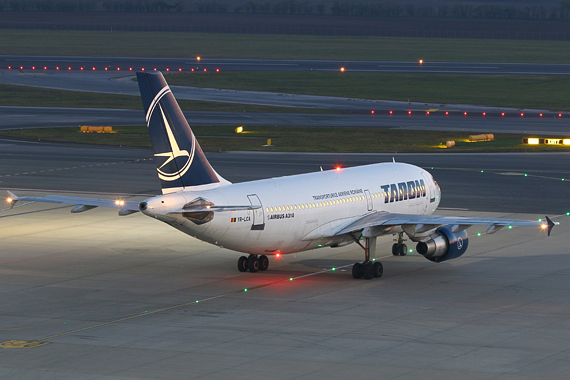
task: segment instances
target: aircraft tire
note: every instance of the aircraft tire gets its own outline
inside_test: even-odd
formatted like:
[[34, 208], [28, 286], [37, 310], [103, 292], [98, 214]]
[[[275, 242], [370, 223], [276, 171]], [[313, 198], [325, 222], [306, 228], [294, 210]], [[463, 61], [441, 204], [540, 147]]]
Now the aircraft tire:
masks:
[[362, 264], [362, 271], [364, 279], [369, 280], [373, 278], [374, 278], [373, 265], [373, 263], [371, 262], [366, 262]]
[[248, 269], [248, 258], [244, 256], [241, 256], [238, 260], [238, 264], [237, 264], [239, 272], [246, 272]]
[[398, 248], [399, 244], [395, 243], [394, 243], [392, 247], [392, 253], [394, 256], [398, 256], [399, 254]]
[[267, 256], [263, 255], [261, 255], [258, 260], [259, 264], [259, 271], [265, 271], [268, 269], [269, 265], [269, 261]]
[[407, 254], [407, 248], [406, 244], [399, 244], [398, 251], [399, 255], [402, 256], [406, 256]]
[[354, 279], [358, 279], [362, 278], [363, 273], [362, 268], [362, 264], [360, 263], [355, 263], [353, 266], [352, 270], [352, 274]]
[[253, 255], [250, 255], [247, 261], [248, 268], [250, 272], [254, 273], [258, 272], [259, 268], [259, 262], [257, 258]]
[[373, 267], [373, 274], [375, 278], [379, 278], [382, 277], [383, 273], [383, 267], [382, 263], [377, 261], [378, 262], [374, 262]]

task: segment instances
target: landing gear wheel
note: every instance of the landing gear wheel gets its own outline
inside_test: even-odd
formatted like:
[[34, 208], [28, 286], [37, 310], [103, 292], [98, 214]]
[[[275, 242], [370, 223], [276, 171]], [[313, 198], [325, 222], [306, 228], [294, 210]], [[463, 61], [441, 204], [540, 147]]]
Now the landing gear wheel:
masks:
[[265, 271], [268, 269], [269, 265], [269, 261], [267, 256], [263, 255], [261, 255], [258, 260], [259, 264], [259, 271]]
[[246, 272], [248, 269], [248, 258], [244, 256], [242, 256], [238, 259], [238, 263], [237, 266], [239, 271], [242, 272]]
[[361, 263], [355, 263], [353, 266], [352, 270], [352, 274], [354, 279], [359, 279], [361, 278], [363, 274], [362, 265]]
[[248, 262], [248, 268], [250, 272], [254, 273], [258, 272], [259, 268], [259, 262], [256, 256], [254, 255], [250, 255], [247, 260]]
[[372, 262], [366, 262], [362, 264], [362, 272], [364, 279], [371, 280], [374, 276], [373, 270], [373, 266]]
[[382, 277], [383, 273], [383, 265], [379, 262], [375, 262], [373, 265], [373, 276], [376, 278]]
[[399, 244], [398, 251], [399, 255], [402, 256], [406, 256], [407, 254], [407, 248], [406, 244]]
[[398, 248], [399, 244], [395, 243], [394, 243], [392, 247], [392, 253], [394, 256], [398, 256], [399, 255]]

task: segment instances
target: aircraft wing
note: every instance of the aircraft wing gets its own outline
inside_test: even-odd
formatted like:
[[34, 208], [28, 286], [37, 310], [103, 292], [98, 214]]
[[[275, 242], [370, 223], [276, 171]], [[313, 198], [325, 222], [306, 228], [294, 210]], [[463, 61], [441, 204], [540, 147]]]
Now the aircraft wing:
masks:
[[466, 217], [431, 215], [402, 214], [381, 212], [376, 212], [365, 216], [349, 224], [338, 231], [335, 235], [340, 235], [363, 230], [367, 228], [400, 226], [406, 231], [425, 232], [436, 228], [440, 226], [447, 225], [453, 226], [456, 231], [460, 231], [474, 225], [482, 225], [489, 226], [487, 233], [493, 233], [506, 226], [541, 226], [541, 228], [548, 230], [548, 236], [552, 228], [556, 223], [552, 222], [547, 216], [545, 221], [537, 221], [512, 219]]
[[122, 216], [131, 214], [139, 211], [139, 202], [135, 201], [129, 201], [108, 199], [88, 198], [65, 196], [46, 196], [40, 197], [26, 196], [20, 197], [9, 191], [8, 192], [9, 198], [8, 200], [12, 207], [14, 207], [16, 203], [21, 201], [40, 202], [67, 204], [73, 204], [77, 205], [70, 211], [73, 213], [77, 213], [89, 210], [98, 207], [106, 207], [119, 209], [119, 215]]

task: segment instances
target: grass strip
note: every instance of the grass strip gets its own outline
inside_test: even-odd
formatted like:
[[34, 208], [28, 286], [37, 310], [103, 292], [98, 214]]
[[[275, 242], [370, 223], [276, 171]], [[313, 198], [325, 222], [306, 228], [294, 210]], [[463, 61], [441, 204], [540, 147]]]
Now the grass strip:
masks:
[[473, 75], [439, 74], [415, 74], [328, 72], [224, 72], [220, 73], [199, 73], [173, 74], [168, 76], [168, 82], [173, 85], [219, 88], [241, 90], [263, 91], [318, 95], [421, 102], [467, 104], [521, 108], [531, 108], [561, 110], [570, 110], [567, 94], [570, 87], [570, 77], [562, 76]]
[[544, 63], [566, 63], [570, 61], [570, 41], [537, 41], [481, 39], [448, 39], [426, 38], [311, 36], [185, 33], [155, 32], [67, 31], [3, 29], [0, 50], [4, 55], [126, 57], [191, 58], [198, 56], [206, 58], [277, 59], [303, 59], [409, 61], [470, 62], [521, 62]]
[[[192, 126], [202, 148], [207, 151], [256, 151], [301, 152], [354, 153], [399, 153], [416, 152], [420, 153], [453, 152], [547, 152], [570, 151], [570, 147], [541, 145], [537, 146], [522, 145], [522, 137], [538, 137], [555, 138], [558, 136], [532, 136], [520, 134], [495, 134], [495, 140], [486, 142], [471, 143], [467, 141], [470, 132], [425, 131], [393, 129], [351, 128], [307, 128], [285, 127], [245, 127], [245, 133], [236, 134], [233, 127], [219, 126]], [[81, 133], [78, 128], [52, 128], [0, 131], [0, 135], [17, 138], [45, 141], [139, 147], [151, 147], [148, 131], [145, 126], [114, 127], [115, 133]], [[456, 146], [449, 149], [443, 147], [447, 140], [456, 141]], [[275, 146], [264, 146], [270, 138]]]
[[[50, 89], [27, 86], [0, 84], [0, 106], [58, 107], [83, 108], [135, 109], [143, 109], [140, 96], [111, 94]], [[267, 112], [290, 113], [339, 113], [334, 110], [323, 110], [308, 108], [278, 107], [245, 104], [177, 99], [181, 109], [185, 111], [213, 111], [236, 112]]]

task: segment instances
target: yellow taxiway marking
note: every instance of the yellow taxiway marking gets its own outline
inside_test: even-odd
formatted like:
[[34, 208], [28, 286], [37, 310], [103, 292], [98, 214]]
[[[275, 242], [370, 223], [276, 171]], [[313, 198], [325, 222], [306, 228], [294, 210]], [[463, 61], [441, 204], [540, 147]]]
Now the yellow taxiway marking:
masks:
[[8, 340], [10, 341], [1, 342], [0, 344], [0, 348], [8, 349], [29, 348], [33, 348], [48, 344], [50, 343], [48, 342], [37, 341], [15, 340]]
[[[11, 174], [0, 175], [0, 178], [5, 177], [25, 175], [41, 173], [48, 172], [58, 171], [65, 170], [77, 169], [80, 168], [77, 166], [73, 167], [57, 168], [53, 169], [36, 171], [19, 173]], [[80, 167], [81, 168], [97, 166], [106, 165], [112, 165], [130, 163], [131, 163], [148, 160], [146, 159], [132, 159], [134, 160], [129, 160], [118, 162], [107, 163], [103, 163], [87, 165], [80, 166]]]

